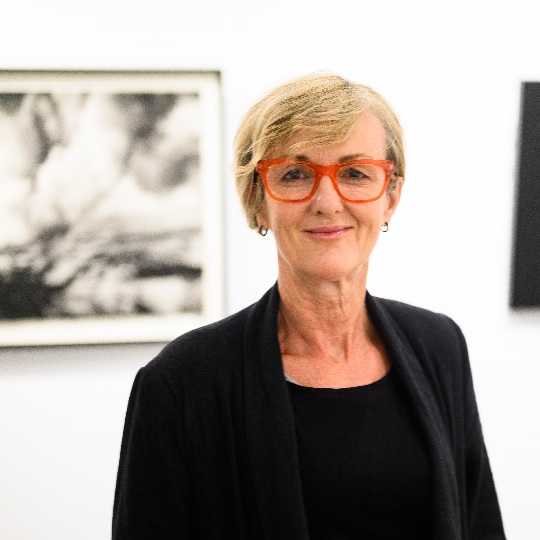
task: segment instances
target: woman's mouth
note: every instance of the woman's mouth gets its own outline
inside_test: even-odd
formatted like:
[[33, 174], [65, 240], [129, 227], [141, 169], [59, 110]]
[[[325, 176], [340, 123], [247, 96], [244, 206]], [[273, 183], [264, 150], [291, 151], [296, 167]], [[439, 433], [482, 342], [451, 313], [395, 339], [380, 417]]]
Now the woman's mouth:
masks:
[[347, 226], [337, 225], [331, 226], [323, 226], [308, 228], [304, 230], [310, 237], [320, 239], [335, 239], [340, 237], [347, 233], [352, 227]]

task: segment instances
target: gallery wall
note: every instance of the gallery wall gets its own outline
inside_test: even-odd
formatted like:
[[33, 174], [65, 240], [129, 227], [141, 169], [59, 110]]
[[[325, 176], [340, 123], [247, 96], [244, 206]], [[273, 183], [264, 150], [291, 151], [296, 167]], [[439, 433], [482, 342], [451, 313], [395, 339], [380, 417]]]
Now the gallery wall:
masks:
[[[540, 8], [532, 1], [409, 2], [240, 0], [229, 2], [179, 2], [156, 0], [150, 4], [114, 0], [37, 2], [28, 0], [3, 8], [0, 42], [0, 69], [156, 69], [220, 70], [222, 79], [223, 143], [224, 199], [224, 225], [214, 233], [223, 239], [225, 254], [226, 312], [231, 313], [255, 301], [276, 279], [275, 247], [271, 235], [263, 238], [247, 228], [237, 201], [230, 170], [233, 133], [243, 113], [265, 91], [291, 77], [313, 70], [331, 70], [374, 87], [389, 99], [400, 117], [406, 134], [407, 174], [401, 205], [373, 255], [368, 286], [372, 294], [405, 301], [451, 315], [462, 328], [468, 341], [481, 416], [509, 539], [536, 540], [540, 537], [539, 509], [540, 399], [536, 382], [540, 379], [540, 311], [514, 311], [509, 308], [510, 279], [521, 82], [540, 80], [537, 31]], [[8, 540], [96, 540], [109, 538], [116, 470], [126, 404], [135, 372], [159, 350], [162, 344], [0, 349], [0, 538]]]

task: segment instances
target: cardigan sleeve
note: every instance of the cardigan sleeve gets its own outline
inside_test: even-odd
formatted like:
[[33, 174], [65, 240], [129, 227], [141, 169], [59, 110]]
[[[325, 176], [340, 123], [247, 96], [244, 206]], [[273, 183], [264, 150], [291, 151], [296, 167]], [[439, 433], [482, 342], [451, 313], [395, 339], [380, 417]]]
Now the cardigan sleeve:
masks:
[[189, 493], [187, 469], [182, 444], [182, 415], [179, 399], [164, 377], [147, 366], [139, 371], [135, 379], [129, 400], [121, 448], [113, 514], [113, 540], [133, 540], [155, 538], [165, 540], [194, 538], [191, 522], [193, 515]]
[[466, 470], [467, 478], [467, 495], [469, 503], [469, 539], [474, 540], [505, 540], [505, 536], [497, 496], [487, 453], [482, 437], [478, 434], [468, 439], [466, 448], [467, 458]]
[[479, 413], [474, 391], [472, 375], [464, 336], [458, 328], [462, 357], [464, 361], [464, 382], [465, 432], [465, 439], [464, 443], [467, 514], [469, 540], [505, 540], [505, 535], [495, 485], [483, 436]]

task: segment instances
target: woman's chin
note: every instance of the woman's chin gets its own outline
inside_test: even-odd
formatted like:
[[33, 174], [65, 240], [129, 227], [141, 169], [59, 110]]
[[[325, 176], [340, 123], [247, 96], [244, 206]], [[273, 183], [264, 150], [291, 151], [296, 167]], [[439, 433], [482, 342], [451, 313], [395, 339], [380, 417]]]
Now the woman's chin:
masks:
[[328, 262], [320, 262], [312, 267], [302, 268], [298, 273], [301, 277], [302, 281], [306, 283], [340, 282], [356, 282], [360, 283], [365, 281], [367, 273], [367, 263], [362, 265], [344, 265], [342, 260], [333, 263]]

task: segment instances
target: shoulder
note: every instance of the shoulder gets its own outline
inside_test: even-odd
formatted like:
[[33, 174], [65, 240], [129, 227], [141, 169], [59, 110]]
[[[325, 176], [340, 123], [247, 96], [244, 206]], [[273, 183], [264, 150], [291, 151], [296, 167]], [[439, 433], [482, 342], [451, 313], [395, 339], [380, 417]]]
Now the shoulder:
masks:
[[268, 327], [264, 319], [269, 308], [274, 309], [276, 300], [275, 286], [257, 302], [227, 317], [213, 323], [199, 327], [183, 334], [164, 346], [157, 356], [141, 369], [141, 376], [153, 379], [160, 379], [172, 385], [177, 390], [187, 391], [199, 387], [235, 385], [240, 380], [245, 348], [255, 327], [258, 334], [264, 335], [264, 329]]
[[395, 300], [381, 298], [368, 295], [368, 305], [372, 310], [376, 310], [385, 314], [390, 321], [396, 326], [410, 339], [414, 341], [422, 341], [425, 343], [446, 341], [449, 339], [457, 341], [461, 341], [463, 337], [461, 330], [454, 320], [444, 314]]
[[155, 358], [150, 361], [143, 369], [148, 373], [159, 374], [168, 376], [181, 371], [186, 375], [203, 370], [215, 369], [224, 364], [233, 361], [241, 355], [244, 330], [251, 306], [241, 311], [213, 323], [189, 331], [165, 345]]
[[252, 306], [213, 323], [192, 330], [180, 336], [165, 346], [159, 357], [168, 358], [173, 358], [179, 353], [188, 354], [198, 356], [209, 356], [220, 355], [235, 350], [242, 339], [246, 321]]
[[424, 371], [434, 379], [461, 379], [468, 376], [470, 370], [467, 346], [464, 336], [459, 326], [449, 316], [398, 301], [368, 296], [367, 302], [369, 310], [383, 338], [398, 351], [420, 363]]

